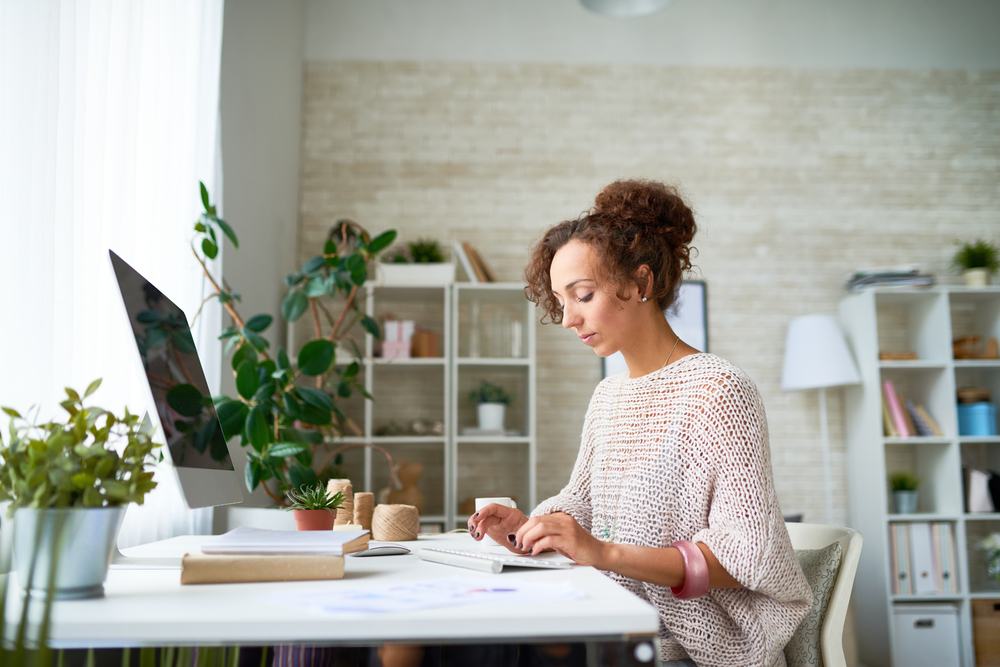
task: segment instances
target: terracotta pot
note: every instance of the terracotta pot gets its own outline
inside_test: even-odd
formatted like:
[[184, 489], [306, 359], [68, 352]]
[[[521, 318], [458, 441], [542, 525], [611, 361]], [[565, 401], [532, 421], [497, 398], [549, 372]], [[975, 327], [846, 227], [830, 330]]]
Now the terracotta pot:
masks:
[[293, 510], [293, 514], [296, 524], [297, 530], [301, 531], [314, 530], [332, 530], [335, 522], [336, 514], [337, 510], [327, 510]]

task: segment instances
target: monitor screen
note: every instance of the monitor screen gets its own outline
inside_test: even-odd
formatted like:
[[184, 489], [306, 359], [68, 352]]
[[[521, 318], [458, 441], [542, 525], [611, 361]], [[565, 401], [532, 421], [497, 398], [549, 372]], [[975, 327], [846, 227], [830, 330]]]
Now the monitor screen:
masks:
[[221, 425], [215, 411], [208, 385], [187, 319], [183, 311], [145, 278], [113, 252], [108, 251], [150, 393], [151, 405], [150, 417], [156, 430], [155, 439], [166, 446], [188, 506], [194, 508], [242, 502], [238, 479]]

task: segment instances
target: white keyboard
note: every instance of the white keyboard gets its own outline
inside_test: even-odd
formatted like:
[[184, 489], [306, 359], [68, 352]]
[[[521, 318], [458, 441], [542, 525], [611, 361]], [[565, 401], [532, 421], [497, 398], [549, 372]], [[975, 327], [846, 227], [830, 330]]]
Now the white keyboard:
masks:
[[504, 566], [555, 569], [567, 569], [572, 566], [568, 563], [545, 559], [521, 556], [513, 554], [495, 553], [442, 549], [423, 548], [417, 554], [422, 560], [490, 572], [496, 574], [500, 573]]

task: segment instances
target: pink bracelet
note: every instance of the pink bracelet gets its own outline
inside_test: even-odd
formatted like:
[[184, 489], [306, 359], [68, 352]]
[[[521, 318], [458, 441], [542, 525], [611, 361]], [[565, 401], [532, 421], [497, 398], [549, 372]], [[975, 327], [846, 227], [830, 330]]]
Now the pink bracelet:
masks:
[[709, 575], [707, 561], [703, 552], [693, 543], [689, 541], [676, 541], [671, 545], [679, 550], [684, 564], [684, 581], [681, 587], [671, 587], [671, 591], [678, 599], [693, 599], [705, 595], [709, 589]]

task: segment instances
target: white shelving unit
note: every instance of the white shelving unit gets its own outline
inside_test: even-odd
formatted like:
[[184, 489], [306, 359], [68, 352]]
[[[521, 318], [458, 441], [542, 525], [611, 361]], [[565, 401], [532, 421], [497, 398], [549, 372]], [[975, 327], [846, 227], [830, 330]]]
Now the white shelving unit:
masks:
[[[470, 496], [515, 496], [527, 510], [536, 505], [535, 346], [533, 305], [525, 299], [522, 285], [515, 283], [456, 283], [440, 286], [366, 285], [363, 299], [365, 313], [381, 321], [387, 315], [409, 320], [439, 335], [441, 357], [386, 360], [375, 356], [376, 341], [366, 333], [363, 347], [366, 357], [360, 361], [365, 387], [376, 400], [367, 401], [357, 394], [338, 404], [357, 425], [362, 433], [338, 438], [338, 444], [372, 443], [388, 450], [396, 458], [425, 465], [420, 487], [426, 501], [420, 524], [439, 524], [446, 530], [466, 523], [459, 505]], [[462, 429], [476, 426], [475, 407], [466, 398], [483, 378], [505, 387], [515, 398], [508, 410], [507, 428], [518, 435], [461, 435]], [[368, 447], [346, 450], [342, 469], [354, 482], [356, 490], [379, 491], [388, 485], [388, 470], [382, 455]], [[420, 419], [444, 424], [441, 435], [378, 435], [391, 421], [401, 426]], [[311, 334], [311, 323], [306, 316], [289, 328], [290, 348], [297, 350]], [[356, 360], [345, 351], [338, 349], [337, 366], [346, 366]]]
[[[994, 402], [1000, 400], [1000, 361], [952, 359], [952, 338], [968, 335], [1000, 338], [1000, 287], [976, 289], [943, 286], [924, 290], [870, 290], [844, 297], [840, 305], [841, 321], [863, 377], [861, 385], [846, 388], [847, 436], [847, 462], [851, 503], [850, 524], [865, 534], [865, 547], [858, 570], [854, 593], [858, 619], [857, 631], [860, 661], [868, 667], [892, 666], [893, 609], [904, 604], [935, 602], [953, 605], [958, 611], [962, 666], [973, 667], [974, 657], [970, 599], [1000, 598], [1000, 589], [986, 579], [983, 555], [972, 546], [989, 532], [1000, 531], [1000, 513], [968, 514], [964, 508], [962, 464], [1000, 470], [1000, 437], [959, 437], [957, 428], [956, 389], [970, 384], [989, 388]], [[956, 545], [959, 592], [953, 595], [892, 595], [888, 524], [915, 521], [947, 522], [953, 525]], [[943, 437], [888, 438], [884, 435], [882, 416], [882, 382], [888, 378], [912, 402], [924, 405], [943, 430]], [[905, 469], [920, 476], [918, 514], [894, 514], [887, 475]], [[879, 351], [917, 351], [917, 361], [879, 361]]]

